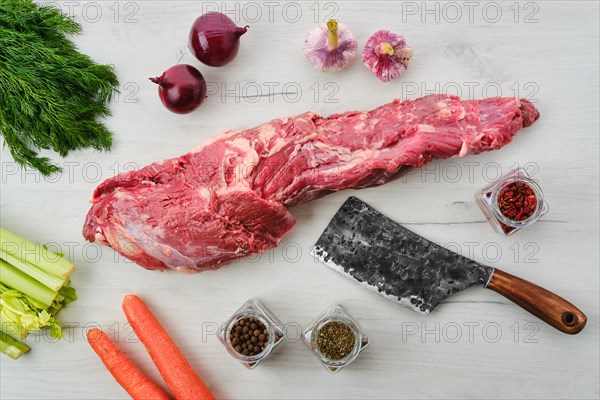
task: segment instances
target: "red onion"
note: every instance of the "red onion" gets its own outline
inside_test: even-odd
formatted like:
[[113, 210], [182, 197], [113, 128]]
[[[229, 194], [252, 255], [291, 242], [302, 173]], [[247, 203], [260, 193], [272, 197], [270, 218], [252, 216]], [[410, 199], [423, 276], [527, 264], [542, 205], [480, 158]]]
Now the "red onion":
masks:
[[190, 50], [198, 60], [207, 65], [215, 67], [223, 66], [233, 60], [237, 55], [239, 48], [239, 39], [243, 34], [247, 32], [248, 26], [244, 27], [237, 27], [231, 19], [222, 13], [216, 12], [209, 12], [196, 19], [191, 29], [189, 37], [189, 45]]
[[159, 96], [164, 106], [169, 110], [178, 114], [186, 114], [198, 108], [206, 98], [207, 86], [204, 78], [200, 72], [191, 65], [184, 64], [180, 64], [172, 67], [167, 70], [159, 77], [149, 79], [153, 82], [159, 85], [158, 90]]

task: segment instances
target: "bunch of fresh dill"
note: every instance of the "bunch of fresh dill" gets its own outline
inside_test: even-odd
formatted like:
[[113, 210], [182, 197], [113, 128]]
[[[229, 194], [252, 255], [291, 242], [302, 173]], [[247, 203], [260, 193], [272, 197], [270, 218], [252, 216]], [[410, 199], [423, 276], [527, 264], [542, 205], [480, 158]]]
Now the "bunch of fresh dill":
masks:
[[45, 176], [62, 170], [48, 158], [37, 155], [40, 149], [50, 149], [65, 157], [70, 151], [90, 147], [99, 150], [109, 150], [112, 143], [112, 134], [98, 119], [110, 114], [107, 104], [119, 84], [112, 66], [95, 64], [88, 56], [80, 53], [67, 35], [79, 34], [82, 28], [71, 18], [56, 8], [36, 5], [30, 0], [0, 0], [0, 132], [15, 161], [21, 165], [37, 169]]

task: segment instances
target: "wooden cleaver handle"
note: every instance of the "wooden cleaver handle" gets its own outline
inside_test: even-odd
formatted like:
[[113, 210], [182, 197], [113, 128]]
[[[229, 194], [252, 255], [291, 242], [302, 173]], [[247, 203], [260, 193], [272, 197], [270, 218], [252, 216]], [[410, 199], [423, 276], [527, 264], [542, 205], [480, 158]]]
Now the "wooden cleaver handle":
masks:
[[585, 326], [588, 318], [576, 307], [566, 300], [555, 294], [530, 282], [507, 273], [496, 268], [486, 287], [500, 294], [562, 332], [569, 334], [578, 334]]

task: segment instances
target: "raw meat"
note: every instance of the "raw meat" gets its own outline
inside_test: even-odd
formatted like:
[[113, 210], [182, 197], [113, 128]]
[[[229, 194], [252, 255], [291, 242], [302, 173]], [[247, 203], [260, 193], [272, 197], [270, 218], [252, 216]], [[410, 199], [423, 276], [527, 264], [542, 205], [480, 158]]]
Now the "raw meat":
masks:
[[500, 148], [509, 142], [519, 129], [529, 126], [540, 116], [537, 110], [527, 99], [498, 98], [464, 101], [455, 96], [431, 95], [412, 101], [395, 101], [370, 111], [356, 111], [324, 117], [309, 112], [292, 117], [277, 119], [252, 129], [225, 132], [212, 138], [186, 155], [147, 166], [139, 170], [121, 174], [102, 183], [95, 191], [83, 230], [84, 237], [111, 247], [145, 268], [194, 272], [217, 268], [228, 261], [276, 246], [281, 237], [294, 226], [295, 221], [286, 207], [309, 201], [330, 192], [350, 188], [361, 188], [383, 184], [410, 167], [420, 167], [433, 158], [460, 157]]

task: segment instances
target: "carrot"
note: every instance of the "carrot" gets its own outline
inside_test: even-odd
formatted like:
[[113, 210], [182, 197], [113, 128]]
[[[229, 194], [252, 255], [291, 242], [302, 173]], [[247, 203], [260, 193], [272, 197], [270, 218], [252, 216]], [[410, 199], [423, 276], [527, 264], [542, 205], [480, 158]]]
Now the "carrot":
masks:
[[109, 338], [104, 332], [97, 328], [93, 328], [88, 331], [87, 335], [88, 341], [93, 349], [98, 355], [108, 370], [116, 380], [127, 392], [134, 400], [147, 400], [151, 399], [166, 400], [171, 399], [168, 395], [139, 369], [136, 366]]
[[191, 399], [214, 400], [213, 395], [195, 372], [177, 346], [139, 296], [131, 295], [126, 295], [122, 303], [123, 309], [128, 320], [137, 335], [147, 350], [167, 385], [177, 399], [186, 400]]

